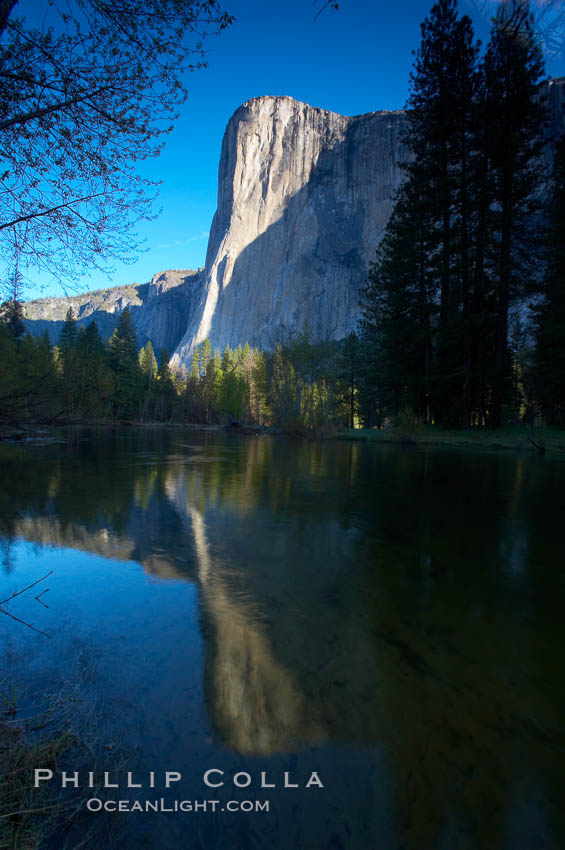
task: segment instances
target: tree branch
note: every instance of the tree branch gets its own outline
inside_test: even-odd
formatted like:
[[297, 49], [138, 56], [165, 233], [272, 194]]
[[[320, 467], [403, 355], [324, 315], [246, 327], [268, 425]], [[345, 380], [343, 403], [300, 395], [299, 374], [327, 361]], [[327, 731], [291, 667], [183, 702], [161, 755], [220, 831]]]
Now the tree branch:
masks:
[[5, 29], [10, 15], [18, 1], [19, 0], [0, 0], [0, 37]]
[[53, 569], [51, 571], [31, 584], [21, 590], [14, 592], [11, 596], [4, 600], [0, 601], [0, 606], [4, 605], [16, 597], [31, 589], [32, 588], [42, 581], [43, 581], [53, 573]]
[[0, 231], [14, 226], [19, 223], [32, 220], [32, 219], [45, 216], [66, 208], [71, 210], [73, 213], [72, 205], [93, 199], [97, 197], [101, 197], [106, 193], [96, 193], [96, 194], [85, 196], [48, 209], [43, 211], [21, 216], [7, 223], [0, 225]]
[[[34, 631], [52, 640], [52, 635], [47, 634], [26, 621], [17, 617], [10, 612], [6, 610], [3, 606], [18, 596], [24, 593], [43, 581], [53, 573], [53, 569], [45, 575], [26, 587], [18, 591], [16, 591], [9, 597], [4, 600], [0, 601], [0, 613], [1, 613], [20, 623], [25, 625]], [[46, 607], [44, 603], [37, 597], [35, 598]]]
[[108, 91], [111, 86], [106, 86], [80, 96], [76, 96], [60, 102], [55, 103], [41, 109], [37, 109], [31, 112], [18, 115], [4, 121], [0, 122], [0, 131], [7, 129], [11, 127], [27, 123], [29, 121], [44, 117], [44, 116], [67, 108], [89, 100], [101, 93]]

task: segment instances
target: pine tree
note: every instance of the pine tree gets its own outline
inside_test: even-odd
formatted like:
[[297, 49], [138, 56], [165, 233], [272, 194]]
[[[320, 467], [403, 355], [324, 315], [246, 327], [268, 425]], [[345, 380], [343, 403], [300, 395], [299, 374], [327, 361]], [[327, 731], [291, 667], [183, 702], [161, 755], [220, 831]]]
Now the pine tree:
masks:
[[17, 340], [25, 333], [24, 316], [23, 304], [21, 300], [23, 292], [23, 283], [21, 273], [16, 269], [10, 278], [7, 288], [9, 293], [9, 298], [0, 305], [0, 323], [4, 325], [13, 337]]
[[268, 372], [268, 384], [269, 390], [268, 401], [275, 423], [280, 427], [291, 430], [301, 427], [300, 400], [297, 396], [297, 385], [295, 369], [289, 358], [285, 354], [282, 347], [279, 343], [269, 359]]
[[540, 159], [546, 108], [540, 98], [539, 85], [544, 69], [542, 53], [534, 31], [528, 0], [505, 0], [498, 9], [484, 61], [487, 121], [489, 132], [487, 153], [492, 181], [490, 258], [495, 289], [494, 300], [494, 361], [490, 410], [490, 426], [495, 428], [501, 425], [503, 404], [509, 387], [508, 326], [510, 308], [525, 291], [525, 286], [532, 273], [532, 259], [536, 242], [533, 226], [534, 214], [540, 208], [535, 194], [543, 175]]
[[115, 385], [113, 406], [116, 419], [137, 419], [139, 415], [141, 379], [141, 372], [139, 367], [137, 345], [135, 331], [129, 311], [127, 307], [120, 315], [117, 326], [112, 335], [109, 346], [110, 352], [110, 365], [114, 374]]
[[227, 344], [221, 362], [221, 383], [219, 384], [218, 405], [221, 416], [229, 422], [240, 421], [246, 413], [249, 406], [249, 388], [244, 369], [245, 356], [249, 359], [249, 347], [246, 346], [247, 350], [246, 355], [241, 345], [233, 352]]
[[151, 340], [148, 340], [145, 346], [140, 351], [138, 356], [140, 368], [144, 378], [146, 388], [150, 388], [157, 376], [158, 368]]
[[475, 98], [478, 84], [478, 48], [474, 41], [471, 20], [466, 16], [458, 18], [456, 0], [438, 0], [422, 25], [422, 42], [416, 58], [407, 110], [408, 126], [406, 141], [414, 157], [407, 167], [408, 179], [413, 181], [412, 194], [418, 204], [424, 197], [428, 206], [427, 262], [429, 275], [433, 275], [435, 290], [434, 300], [439, 306], [433, 377], [432, 409], [435, 421], [466, 425], [470, 417], [470, 348], [469, 337], [472, 205], [470, 140]]
[[113, 383], [112, 374], [108, 364], [108, 356], [98, 330], [97, 322], [91, 321], [87, 327], [80, 330], [77, 336], [73, 351], [73, 373], [77, 388], [76, 395], [76, 411], [83, 417], [90, 418], [107, 416], [109, 412], [113, 393]]
[[410, 408], [419, 419], [457, 425], [468, 424], [471, 417], [472, 355], [471, 338], [473, 203], [472, 127], [478, 83], [478, 51], [469, 17], [458, 18], [456, 0], [438, 0], [422, 25], [422, 42], [416, 58], [407, 110], [407, 128], [404, 141], [412, 155], [405, 168], [406, 177], [362, 295], [361, 352], [364, 363], [360, 397], [366, 420], [375, 421], [395, 415], [401, 408]]
[[212, 358], [212, 348], [210, 339], [206, 338], [203, 342], [200, 347], [200, 375], [205, 377], [208, 367], [209, 363]]
[[429, 257], [432, 252], [431, 224], [424, 188], [420, 186], [419, 172], [412, 168], [412, 174], [402, 188], [370, 272], [367, 286], [362, 291], [362, 318], [360, 332], [362, 367], [362, 401], [365, 421], [371, 425], [385, 417], [393, 417], [401, 408], [410, 407], [419, 418], [428, 421], [431, 416], [432, 392], [431, 382], [432, 358], [432, 322], [437, 310], [434, 300], [434, 278]]
[[252, 379], [253, 383], [252, 412], [251, 410], [252, 421], [259, 424], [263, 424], [267, 415], [268, 377], [267, 359], [264, 352], [258, 350], [252, 349]]
[[341, 354], [338, 364], [339, 371], [339, 375], [345, 386], [345, 401], [348, 412], [347, 418], [349, 428], [353, 429], [355, 426], [357, 407], [357, 396], [360, 354], [359, 353], [359, 340], [357, 334], [352, 331], [343, 342]]
[[163, 349], [161, 353], [161, 364], [158, 371], [158, 418], [162, 421], [171, 421], [175, 411], [176, 391], [169, 363], [169, 356], [167, 350]]
[[190, 375], [192, 378], [199, 379], [200, 377], [200, 365], [201, 355], [200, 348], [196, 347], [193, 353], [191, 363]]
[[59, 338], [58, 343], [58, 347], [64, 356], [67, 352], [71, 351], [76, 341], [78, 330], [77, 322], [75, 316], [74, 311], [72, 306], [69, 306]]
[[549, 224], [547, 236], [547, 265], [542, 287], [542, 298], [534, 308], [535, 343], [534, 364], [534, 383], [536, 394], [542, 413], [550, 425], [565, 426], [565, 135], [557, 151], [554, 166], [554, 185], [549, 210]]
[[56, 376], [48, 340], [43, 336], [33, 339], [29, 333], [17, 341], [4, 326], [0, 325], [0, 421], [29, 420], [36, 421], [49, 420], [56, 412], [57, 395]]
[[138, 358], [141, 375], [141, 380], [142, 384], [141, 389], [143, 397], [142, 406], [140, 417], [142, 421], [153, 418], [153, 409], [155, 401], [156, 391], [156, 382], [158, 374], [158, 368], [152, 344], [149, 339], [146, 344], [139, 352]]
[[76, 358], [76, 347], [79, 331], [73, 308], [70, 306], [67, 311], [65, 320], [59, 338], [57, 347], [59, 352], [62, 370], [61, 383], [63, 408], [67, 416], [77, 414], [79, 405], [79, 398], [81, 391], [79, 370]]

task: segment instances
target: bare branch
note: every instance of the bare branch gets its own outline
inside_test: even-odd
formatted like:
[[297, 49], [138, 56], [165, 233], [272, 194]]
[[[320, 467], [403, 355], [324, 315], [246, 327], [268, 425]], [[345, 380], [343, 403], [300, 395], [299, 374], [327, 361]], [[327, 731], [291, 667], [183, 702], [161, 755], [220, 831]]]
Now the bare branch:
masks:
[[0, 225], [0, 231], [12, 227], [17, 224], [23, 222], [27, 222], [35, 218], [46, 216], [63, 209], [67, 208], [74, 212], [72, 208], [73, 205], [87, 201], [97, 197], [103, 197], [103, 193], [98, 193], [95, 195], [90, 195], [52, 207], [48, 209], [33, 213], [30, 213], [19, 217], [10, 222]]
[[26, 592], [50, 576], [54, 572], [52, 570], [45, 575], [26, 587], [20, 590], [15, 592], [9, 597], [1, 601], [0, 602], [0, 606], [4, 605], [9, 602], [16, 597]]
[[53, 636], [38, 629], [31, 624], [17, 617], [0, 606], [0, 613], [4, 614], [16, 621], [27, 626], [27, 627], [40, 634], [50, 639], [52, 639]]
[[[16, 616], [2, 607], [18, 596], [26, 592], [49, 577], [53, 573], [53, 569], [46, 574], [21, 590], [15, 592], [9, 597], [4, 600], [0, 601], [0, 613], [5, 615], [18, 622], [25, 625], [34, 631], [46, 637], [51, 639], [53, 636], [42, 631], [26, 621]], [[42, 594], [40, 594], [35, 598], [48, 608], [39, 598]], [[48, 589], [42, 592], [48, 592]]]
[[109, 87], [103, 87], [92, 92], [88, 92], [84, 94], [75, 96], [64, 101], [54, 103], [47, 107], [18, 115], [4, 121], [0, 121], [0, 131], [8, 129], [12, 127], [25, 124], [33, 120], [36, 120], [52, 113], [62, 111], [70, 107], [92, 99], [101, 93], [108, 91]]

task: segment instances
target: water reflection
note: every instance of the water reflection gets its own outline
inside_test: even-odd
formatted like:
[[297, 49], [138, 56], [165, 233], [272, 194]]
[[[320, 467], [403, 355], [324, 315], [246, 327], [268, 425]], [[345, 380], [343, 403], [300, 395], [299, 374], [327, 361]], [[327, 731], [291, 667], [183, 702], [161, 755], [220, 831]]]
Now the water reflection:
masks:
[[18, 537], [45, 546], [66, 546], [115, 559], [134, 560], [159, 578], [185, 578], [198, 584], [201, 634], [204, 644], [204, 690], [209, 719], [219, 741], [242, 756], [264, 758], [308, 748], [341, 745], [380, 749], [384, 755], [399, 835], [396, 845], [411, 848], [524, 848], [565, 846], [562, 797], [565, 698], [561, 657], [564, 586], [559, 528], [564, 480], [564, 466], [538, 457], [423, 452], [358, 445], [292, 443], [266, 438], [233, 439], [215, 434], [191, 436], [149, 431], [128, 434], [96, 432], [74, 442], [38, 447], [1, 447], [5, 478], [1, 530], [5, 545]]

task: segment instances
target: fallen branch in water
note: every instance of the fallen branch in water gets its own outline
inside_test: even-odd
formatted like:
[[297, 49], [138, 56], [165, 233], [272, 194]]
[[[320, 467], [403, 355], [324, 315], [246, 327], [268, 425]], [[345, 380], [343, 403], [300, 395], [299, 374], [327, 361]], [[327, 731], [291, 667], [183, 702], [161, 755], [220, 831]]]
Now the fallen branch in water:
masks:
[[53, 569], [44, 576], [38, 579], [34, 582], [26, 587], [18, 591], [14, 592], [11, 596], [6, 599], [0, 601], [0, 606], [2, 606], [16, 597], [24, 593], [43, 581], [53, 573]]
[[[18, 622], [23, 624], [34, 631], [50, 639], [52, 638], [52, 635], [42, 631], [26, 621], [5, 610], [4, 606], [18, 596], [19, 596], [28, 591], [47, 578], [53, 573], [53, 569], [45, 575], [23, 589], [16, 591], [10, 596], [0, 602], [0, 613], [5, 615]], [[34, 598], [45, 607], [48, 607], [39, 597], [48, 591], [48, 588]]]
[[547, 451], [546, 450], [545, 446], [537, 443], [531, 438], [528, 438], [530, 443], [541, 453], [545, 453]]

